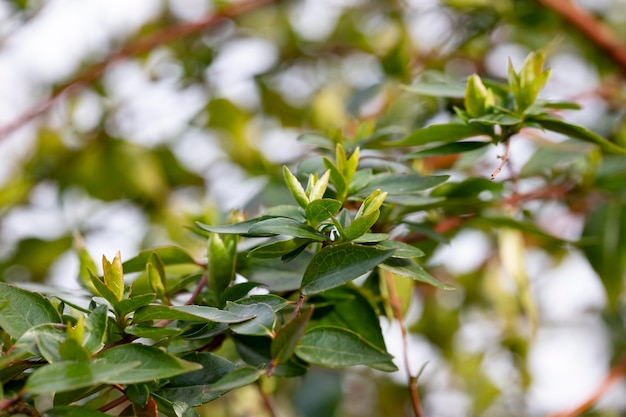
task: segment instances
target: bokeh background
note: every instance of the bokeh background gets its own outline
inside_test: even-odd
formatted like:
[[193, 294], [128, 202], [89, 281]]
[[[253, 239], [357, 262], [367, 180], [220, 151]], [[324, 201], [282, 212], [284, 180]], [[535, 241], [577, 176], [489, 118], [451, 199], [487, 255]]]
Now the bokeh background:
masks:
[[[251, 2], [254, 7], [167, 42], [163, 34], [176, 24], [186, 28], [230, 2], [205, 0], [0, 0], [0, 131], [41, 103], [51, 104], [43, 114], [0, 136], [0, 279], [7, 282], [46, 285], [51, 291], [79, 292], [77, 260], [74, 249], [77, 234], [94, 258], [120, 251], [128, 259], [141, 249], [174, 242], [203, 257], [205, 242], [189, 230], [195, 221], [218, 224], [234, 209], [253, 215], [263, 208], [291, 200], [282, 183], [281, 164], [293, 166], [317, 147], [297, 137], [308, 132], [331, 136], [339, 129], [349, 136], [365, 125], [400, 137], [428, 124], [450, 120], [454, 102], [412, 94], [401, 87], [425, 80], [460, 82], [473, 73], [496, 80], [505, 80], [508, 60], [518, 69], [529, 52], [550, 45], [548, 64], [553, 74], [542, 98], [577, 102], [583, 109], [560, 114], [617, 142], [626, 143], [624, 69], [587, 34], [546, 5], [557, 2], [586, 12], [626, 45], [626, 1], [440, 0], [306, 0]], [[421, 173], [449, 173], [457, 188], [447, 205], [414, 214], [429, 271], [458, 289], [446, 293], [421, 287], [404, 289], [413, 373], [425, 365], [419, 381], [426, 416], [555, 416], [589, 398], [620, 358], [626, 337], [622, 313], [624, 272], [626, 268], [626, 158], [603, 156], [597, 150], [543, 131], [525, 131], [513, 140], [510, 163], [495, 181], [488, 180], [503, 149], [493, 149], [466, 157], [418, 161], [415, 166]], [[301, 380], [272, 382], [276, 407], [282, 417], [410, 415], [404, 372], [388, 376], [356, 368], [348, 373], [316, 369]], [[203, 416], [264, 416], [257, 394], [244, 388], [202, 408]], [[597, 408], [586, 412], [588, 416], [619, 416], [626, 412], [626, 384], [619, 382], [604, 390]], [[157, 42], [138, 53], [111, 60], [109, 56], [127, 45], [138, 45], [149, 36]], [[402, 357], [398, 325], [382, 321], [393, 354]], [[511, 239], [497, 230], [507, 215], [517, 223], [505, 223], [519, 232]], [[82, 74], [93, 75], [87, 84], [65, 88]], [[99, 74], [92, 68], [100, 62], [108, 63]], [[505, 261], [512, 250], [518, 263]], [[520, 290], [520, 275], [529, 287]]]

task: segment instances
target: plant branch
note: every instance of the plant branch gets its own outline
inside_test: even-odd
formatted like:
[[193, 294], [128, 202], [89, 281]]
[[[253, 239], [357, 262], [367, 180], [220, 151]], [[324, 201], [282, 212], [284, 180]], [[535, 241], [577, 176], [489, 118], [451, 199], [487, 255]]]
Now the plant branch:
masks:
[[506, 141], [505, 142], [505, 151], [503, 155], [501, 155], [497, 156], [502, 160], [500, 164], [494, 172], [493, 172], [490, 177], [493, 181], [496, 177], [502, 170], [509, 160], [510, 146], [510, 137], [507, 137]]
[[416, 417], [422, 417], [423, 415], [419, 393], [417, 387], [418, 377], [413, 375], [410, 368], [409, 352], [407, 331], [404, 323], [399, 300], [392, 275], [389, 271], [384, 271], [387, 285], [389, 292], [390, 304], [401, 330], [405, 368], [407, 377], [413, 411]]
[[205, 272], [202, 277], [200, 281], [198, 283], [194, 291], [190, 297], [185, 303], [184, 305], [193, 305], [198, 296], [200, 295], [205, 285], [207, 284], [208, 280], [208, 276]]
[[565, 20], [581, 32], [593, 43], [600, 49], [616, 64], [620, 67], [622, 72], [626, 74], [626, 45], [620, 41], [610, 29], [600, 21], [596, 19], [593, 15], [570, 0], [536, 0], [542, 5], [558, 14]]
[[235, 17], [260, 7], [273, 3], [276, 0], [252, 0], [245, 2], [231, 4], [194, 22], [186, 22], [178, 24], [148, 35], [123, 47], [110, 55], [102, 61], [92, 66], [60, 86], [46, 99], [36, 104], [12, 122], [0, 127], [0, 140], [47, 111], [61, 98], [75, 94], [101, 77], [110, 66], [120, 61], [148, 52], [156, 47], [202, 31], [214, 26], [226, 19]]
[[623, 379], [626, 374], [626, 354], [624, 354], [616, 365], [612, 367], [606, 377], [587, 399], [576, 407], [570, 410], [553, 413], [547, 417], [575, 417], [583, 413], [593, 407], [608, 391], [613, 385]]

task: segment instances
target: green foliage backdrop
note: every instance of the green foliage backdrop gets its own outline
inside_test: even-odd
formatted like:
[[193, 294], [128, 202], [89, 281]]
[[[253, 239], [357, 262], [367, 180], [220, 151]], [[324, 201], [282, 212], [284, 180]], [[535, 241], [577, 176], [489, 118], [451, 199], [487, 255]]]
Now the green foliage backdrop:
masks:
[[[626, 70], [626, 15], [618, 0], [580, 6], [566, 0], [319, 1], [171, 2], [152, 4], [152, 16], [131, 34], [113, 36], [107, 50], [89, 51], [67, 76], [52, 76], [36, 83], [36, 103], [0, 126], [0, 154], [5, 162], [0, 187], [0, 415], [89, 416], [115, 415], [168, 416], [377, 416], [383, 415], [464, 416], [616, 416], [625, 411], [624, 388], [618, 384], [626, 369], [624, 307], [626, 268], [626, 98], [623, 75]], [[4, 21], [13, 25], [6, 45], [41, 19], [55, 2], [3, 0]], [[599, 355], [588, 374], [576, 372], [577, 363], [555, 366], [582, 342]], [[560, 390], [549, 381], [567, 381], [568, 374], [587, 377]]]

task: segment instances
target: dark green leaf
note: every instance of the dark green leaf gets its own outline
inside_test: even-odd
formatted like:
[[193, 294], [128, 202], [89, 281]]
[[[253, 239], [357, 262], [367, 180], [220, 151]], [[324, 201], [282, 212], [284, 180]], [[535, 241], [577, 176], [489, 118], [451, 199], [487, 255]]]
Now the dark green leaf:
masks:
[[393, 254], [393, 250], [380, 250], [373, 247], [346, 243], [325, 247], [313, 257], [304, 274], [301, 285], [303, 293], [309, 295], [321, 292], [344, 284], [368, 272]]
[[436, 124], [425, 128], [419, 129], [415, 131], [405, 138], [399, 141], [389, 143], [389, 146], [415, 146], [438, 142], [444, 143], [455, 142], [462, 139], [478, 136], [482, 136], [486, 134], [483, 130], [472, 125], [450, 123], [445, 124]]
[[309, 222], [314, 225], [318, 224], [334, 216], [342, 206], [342, 203], [339, 201], [331, 199], [320, 199], [318, 200], [314, 200], [309, 203], [306, 208], [306, 216]]
[[0, 282], [0, 327], [6, 331], [11, 337], [18, 338], [24, 334], [30, 328], [37, 325], [47, 323], [60, 323], [61, 319], [60, 315], [51, 303], [44, 297], [38, 293], [34, 293]]
[[254, 317], [253, 319], [245, 322], [231, 325], [232, 331], [239, 334], [248, 335], [265, 336], [273, 334], [273, 329], [275, 324], [276, 318], [274, 311], [270, 305], [262, 303], [248, 304], [250, 305], [239, 304], [231, 302], [227, 302], [226, 310], [240, 316], [250, 316]]
[[98, 412], [94, 410], [89, 409], [83, 406], [59, 406], [47, 410], [43, 413], [42, 417], [107, 417], [111, 415]]
[[451, 290], [455, 287], [443, 283], [435, 278], [424, 270], [423, 268], [412, 260], [406, 259], [391, 258], [379, 265], [379, 267], [400, 276], [411, 278], [411, 279], [429, 284], [435, 287], [447, 290]]
[[296, 349], [296, 354], [302, 359], [312, 364], [334, 368], [339, 368], [360, 365], [371, 365], [386, 362], [393, 357], [390, 354], [372, 344], [357, 334], [347, 329], [333, 326], [320, 326], [307, 331], [300, 341]]
[[188, 306], [176, 306], [150, 305], [141, 308], [134, 313], [133, 320], [136, 323], [154, 320], [176, 320], [199, 321], [208, 321], [220, 323], [237, 323], [252, 319], [254, 315], [242, 316], [228, 311], [222, 310], [212, 307], [192, 305]]
[[242, 367], [234, 370], [225, 375], [212, 385], [212, 390], [224, 393], [250, 384], [256, 381], [262, 375], [263, 371], [257, 370], [256, 368], [246, 367]]
[[271, 348], [271, 356], [276, 365], [286, 362], [291, 358], [300, 339], [303, 335], [312, 316], [313, 308], [309, 308], [294, 318], [277, 330], [276, 335], [272, 341]]
[[292, 252], [315, 241], [311, 239], [295, 238], [294, 239], [284, 240], [263, 245], [257, 247], [248, 252], [248, 256], [259, 258], [277, 258]]
[[271, 218], [258, 222], [251, 226], [248, 232], [253, 235], [283, 235], [322, 241], [326, 239], [326, 236], [325, 236], [309, 226], [296, 220], [289, 218]]
[[156, 327], [141, 325], [130, 325], [132, 326], [127, 326], [124, 330], [125, 333], [133, 335], [141, 338], [158, 339], [174, 336], [181, 334], [183, 331], [182, 329], [167, 327]]
[[136, 296], [129, 298], [124, 299], [116, 303], [114, 306], [115, 311], [121, 316], [124, 316], [134, 311], [135, 311], [141, 307], [149, 305], [153, 301], [155, 301], [156, 295], [150, 293]]
[[124, 393], [126, 396], [132, 403], [141, 407], [145, 406], [147, 404], [150, 397], [150, 388], [145, 384], [131, 384], [126, 387]]
[[106, 378], [103, 382], [122, 384], [130, 384], [150, 381], [160, 379], [169, 378], [181, 374], [200, 369], [200, 365], [180, 359], [154, 347], [134, 343], [114, 347], [106, 350], [96, 356], [96, 362], [91, 365], [107, 364], [109, 368], [115, 368], [130, 363], [139, 363], [129, 372], [125, 372], [120, 375], [112, 375]]
[[277, 217], [275, 216], [263, 216], [233, 224], [216, 226], [208, 225], [198, 222], [196, 224], [199, 228], [205, 231], [213, 232], [223, 234], [239, 234], [244, 235], [248, 234], [250, 227], [259, 222]]
[[279, 311], [288, 305], [288, 301], [283, 298], [273, 294], [261, 294], [259, 295], [252, 295], [248, 297], [236, 300], [236, 304], [243, 305], [248, 305], [258, 303], [263, 303], [269, 305], [273, 310], [275, 312]]

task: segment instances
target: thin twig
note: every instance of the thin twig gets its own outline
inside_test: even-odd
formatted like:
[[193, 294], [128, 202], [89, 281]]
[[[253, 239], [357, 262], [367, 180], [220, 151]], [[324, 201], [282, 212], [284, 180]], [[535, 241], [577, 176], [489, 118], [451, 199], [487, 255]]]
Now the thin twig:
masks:
[[536, 0], [542, 5], [558, 14], [569, 23], [581, 32], [613, 61], [621, 68], [622, 72], [626, 73], [626, 47], [610, 29], [600, 21], [596, 19], [593, 15], [570, 0]]
[[300, 312], [306, 299], [306, 296], [300, 292], [299, 297], [296, 306], [291, 316], [290, 320], [293, 320]]
[[98, 411], [103, 412], [104, 412], [108, 411], [129, 401], [126, 396], [123, 395], [119, 397], [106, 404], [99, 408], [98, 407]]
[[208, 280], [208, 276], [205, 272], [200, 280], [190, 298], [186, 301], [184, 305], [190, 305], [194, 304], [197, 298], [201, 293], [205, 285], [207, 284]]
[[503, 155], [499, 155], [498, 158], [501, 159], [501, 162], [497, 169], [491, 174], [491, 180], [494, 180], [496, 177], [502, 170], [509, 160], [510, 144], [510, 137], [508, 137], [505, 142], [505, 151]]
[[399, 300], [395, 287], [392, 274], [388, 271], [384, 271], [385, 276], [389, 292], [390, 304], [401, 330], [405, 368], [407, 376], [413, 412], [416, 417], [422, 417], [423, 415], [419, 393], [417, 387], [418, 377], [413, 375], [410, 368], [409, 352], [407, 331], [404, 323]]
[[50, 97], [32, 107], [12, 122], [0, 127], [0, 139], [11, 133], [47, 111], [61, 98], [75, 94], [94, 82], [102, 76], [107, 68], [118, 62], [150, 51], [156, 47], [185, 37], [202, 31], [213, 26], [226, 19], [240, 15], [265, 5], [271, 4], [275, 0], [252, 0], [244, 3], [235, 3], [227, 6], [214, 13], [210, 14], [195, 22], [187, 22], [172, 26], [144, 37], [127, 45], [118, 51], [111, 54], [107, 58], [84, 71], [62, 85], [52, 93]]
[[547, 417], [576, 417], [590, 409], [606, 394], [611, 387], [622, 379], [623, 379], [626, 373], [626, 354], [624, 354], [618, 363], [613, 367], [610, 370], [606, 377], [587, 399], [571, 410], [563, 411], [551, 414]]
[[271, 416], [269, 417], [276, 417], [277, 415], [276, 413], [270, 397], [264, 391], [258, 380], [256, 384], [262, 400], [265, 411]]

